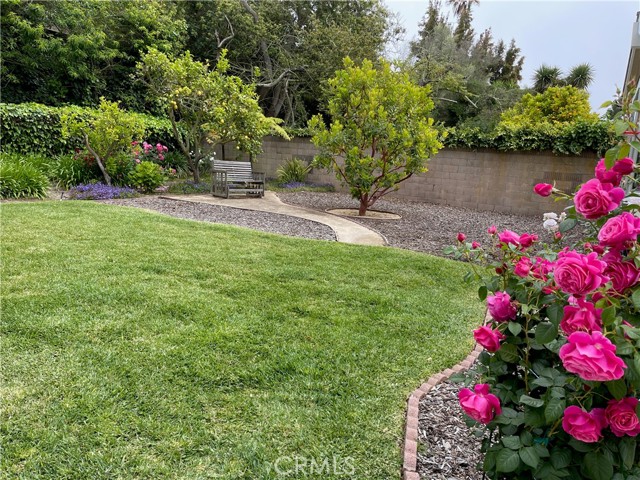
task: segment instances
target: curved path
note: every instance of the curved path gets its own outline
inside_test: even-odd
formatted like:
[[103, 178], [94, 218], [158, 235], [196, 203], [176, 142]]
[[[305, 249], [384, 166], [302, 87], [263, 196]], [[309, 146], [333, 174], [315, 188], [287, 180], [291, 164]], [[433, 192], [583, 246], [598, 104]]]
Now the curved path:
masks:
[[361, 225], [341, 217], [324, 212], [286, 204], [281, 201], [274, 192], [266, 191], [264, 198], [235, 198], [227, 199], [205, 195], [183, 195], [177, 196], [163, 195], [159, 198], [210, 204], [242, 209], [267, 212], [298, 217], [324, 224], [328, 226], [334, 230], [338, 242], [366, 245], [383, 246], [387, 244], [383, 236]]

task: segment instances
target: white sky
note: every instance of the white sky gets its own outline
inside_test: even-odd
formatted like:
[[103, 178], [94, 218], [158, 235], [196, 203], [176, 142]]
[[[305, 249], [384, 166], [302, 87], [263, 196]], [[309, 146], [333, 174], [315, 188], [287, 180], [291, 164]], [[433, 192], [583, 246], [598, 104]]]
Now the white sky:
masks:
[[[503, 39], [507, 44], [513, 37], [525, 58], [524, 62], [522, 86], [532, 85], [533, 72], [542, 64], [560, 67], [565, 74], [573, 66], [588, 61], [595, 69], [594, 81], [589, 89], [592, 108], [598, 110], [601, 104], [614, 96], [617, 87], [623, 86], [636, 12], [640, 10], [640, 0], [567, 0], [561, 1], [540, 0], [536, 1], [520, 0], [480, 0], [480, 4], [473, 7], [473, 27], [477, 35], [491, 26], [494, 39]], [[400, 14], [401, 22], [407, 30], [406, 39], [411, 40], [418, 32], [418, 25], [428, 8], [428, 0], [384, 0], [391, 10]]]

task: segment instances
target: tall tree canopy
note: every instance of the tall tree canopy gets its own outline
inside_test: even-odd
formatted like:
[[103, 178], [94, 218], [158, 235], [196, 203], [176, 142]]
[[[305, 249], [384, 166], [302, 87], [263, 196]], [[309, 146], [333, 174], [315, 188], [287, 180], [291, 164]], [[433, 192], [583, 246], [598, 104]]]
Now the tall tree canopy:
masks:
[[[388, 37], [393, 34], [391, 16], [380, 0], [343, 1], [339, 0], [310, 0], [291, 2], [272, 0], [220, 0], [215, 2], [207, 1], [184, 2], [179, 4], [188, 23], [187, 47], [196, 59], [214, 61], [222, 48], [227, 48], [231, 71], [245, 80], [255, 82], [265, 115], [283, 118], [288, 125], [304, 125], [309, 115], [318, 112], [324, 96], [326, 82], [342, 64], [342, 59], [348, 56], [358, 63], [367, 58], [374, 59], [381, 55]], [[254, 78], [256, 66], [259, 70], [258, 78]]]
[[70, 103], [83, 105], [96, 104], [100, 97], [119, 102], [125, 107], [138, 110], [152, 109], [140, 84], [133, 81], [136, 64], [150, 48], [175, 56], [189, 50], [195, 60], [215, 64], [224, 48], [228, 52], [229, 72], [256, 86], [260, 104], [266, 115], [283, 118], [288, 125], [304, 125], [310, 116], [319, 111], [328, 79], [341, 67], [343, 58], [349, 56], [358, 63], [367, 58], [376, 59], [382, 54], [387, 40], [394, 33], [392, 17], [380, 0], [303, 0], [292, 2], [273, 0], [206, 0], [200, 1], [126, 0], [115, 2], [99, 0], [1, 0], [2, 56], [0, 66], [3, 100], [10, 102], [34, 101], [52, 105]]
[[22, 1], [18, 0], [2, 0], [0, 13], [2, 57], [0, 65], [3, 101], [16, 102], [34, 101], [54, 105], [63, 103], [95, 104], [101, 96], [114, 100], [121, 100], [126, 106], [141, 108], [143, 104], [141, 91], [132, 80], [131, 76], [141, 52], [151, 47], [164, 51], [176, 51], [183, 47], [186, 31], [186, 21], [178, 16], [175, 4], [158, 0], [145, 0], [114, 2], [95, 0]]
[[411, 42], [411, 67], [415, 78], [420, 84], [432, 86], [436, 106], [434, 117], [448, 125], [459, 124], [481, 114], [486, 109], [495, 110], [492, 126], [499, 120], [499, 111], [512, 105], [522, 94], [517, 85], [521, 75], [524, 60], [513, 39], [508, 45], [503, 41], [494, 39], [490, 29], [484, 31], [477, 38], [472, 27], [472, 6], [478, 2], [474, 0], [453, 0], [449, 2], [454, 9], [456, 24], [452, 24], [443, 12], [440, 0], [431, 0], [421, 26], [418, 38]]

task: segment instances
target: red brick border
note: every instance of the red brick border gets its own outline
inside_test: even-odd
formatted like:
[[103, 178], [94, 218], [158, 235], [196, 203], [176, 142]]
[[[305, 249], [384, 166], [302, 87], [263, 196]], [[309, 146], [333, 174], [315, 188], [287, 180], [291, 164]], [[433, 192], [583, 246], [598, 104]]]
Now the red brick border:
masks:
[[[455, 366], [433, 375], [410, 395], [407, 402], [407, 409], [403, 450], [402, 480], [421, 480], [417, 470], [418, 419], [419, 407], [419, 403], [423, 396], [438, 384], [449, 379], [453, 374], [466, 370], [476, 361], [483, 349], [481, 345], [476, 345], [474, 349], [465, 359]], [[485, 318], [485, 324], [491, 319], [488, 315]]]

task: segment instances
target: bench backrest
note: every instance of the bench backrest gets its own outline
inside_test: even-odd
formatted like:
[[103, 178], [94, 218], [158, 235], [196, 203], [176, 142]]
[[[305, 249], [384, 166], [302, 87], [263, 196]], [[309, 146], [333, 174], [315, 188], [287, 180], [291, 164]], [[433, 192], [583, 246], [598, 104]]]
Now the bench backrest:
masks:
[[217, 160], [213, 159], [213, 170], [221, 170], [227, 172], [227, 178], [229, 181], [249, 179], [252, 179], [253, 175], [251, 162], [239, 161], [229, 161]]

